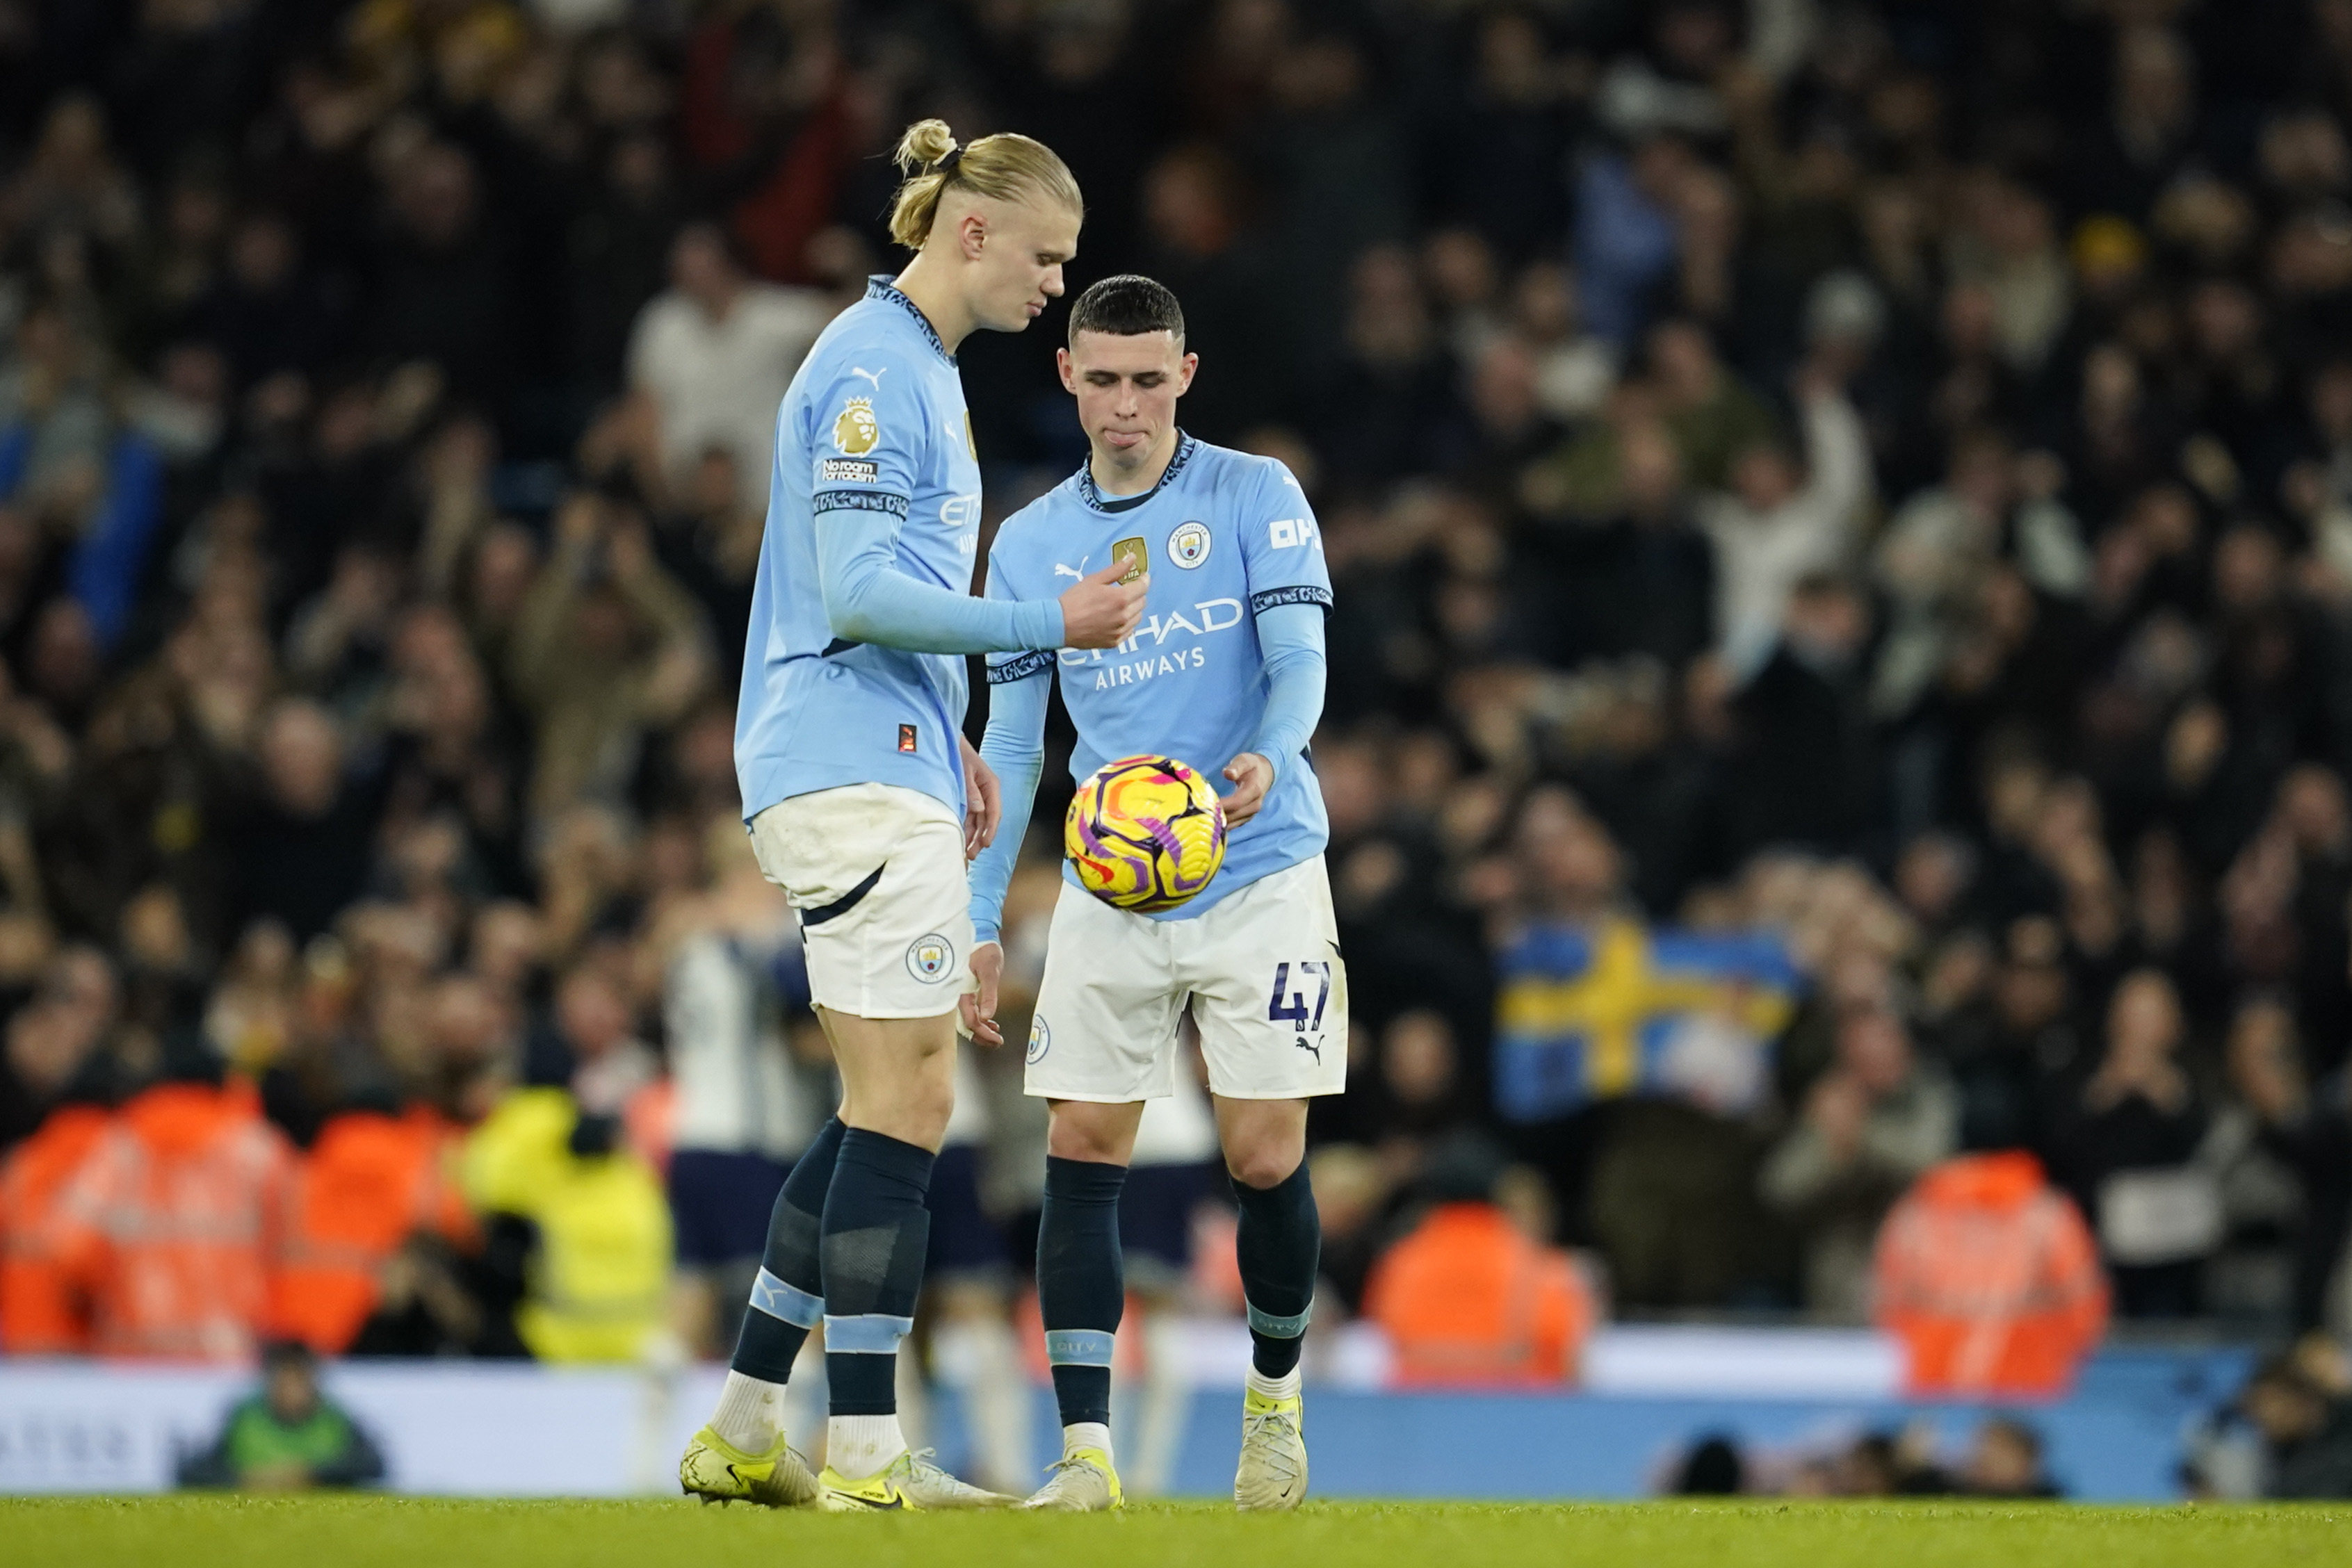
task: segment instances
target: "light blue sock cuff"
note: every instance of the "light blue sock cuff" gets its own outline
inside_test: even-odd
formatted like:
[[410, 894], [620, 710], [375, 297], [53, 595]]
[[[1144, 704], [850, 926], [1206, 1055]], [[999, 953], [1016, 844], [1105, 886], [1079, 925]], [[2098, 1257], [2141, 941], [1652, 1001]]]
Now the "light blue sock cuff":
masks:
[[803, 1291], [762, 1268], [760, 1271], [750, 1294], [749, 1306], [801, 1329], [813, 1329], [823, 1316], [824, 1305], [822, 1298]]
[[1051, 1365], [1089, 1366], [1108, 1368], [1113, 1365], [1115, 1336], [1112, 1331], [1087, 1330], [1048, 1330], [1045, 1334], [1048, 1359]]
[[824, 1320], [825, 1333], [824, 1348], [828, 1354], [896, 1354], [900, 1342], [911, 1330], [913, 1318], [877, 1313], [847, 1316], [824, 1315]]
[[1300, 1337], [1307, 1327], [1311, 1315], [1311, 1304], [1308, 1310], [1291, 1316], [1278, 1317], [1264, 1312], [1254, 1304], [1247, 1306], [1248, 1327], [1252, 1332], [1271, 1337], [1287, 1339]]

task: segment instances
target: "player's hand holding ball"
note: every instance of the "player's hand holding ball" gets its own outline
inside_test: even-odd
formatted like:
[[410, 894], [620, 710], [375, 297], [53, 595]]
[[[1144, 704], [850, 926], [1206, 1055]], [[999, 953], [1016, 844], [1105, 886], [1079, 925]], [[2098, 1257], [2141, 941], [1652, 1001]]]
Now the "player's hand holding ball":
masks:
[[1149, 574], [1136, 577], [1132, 582], [1121, 581], [1135, 570], [1130, 562], [1121, 558], [1079, 581], [1058, 597], [1064, 618], [1064, 646], [1076, 649], [1114, 648], [1133, 635], [1141, 621], [1150, 583]]

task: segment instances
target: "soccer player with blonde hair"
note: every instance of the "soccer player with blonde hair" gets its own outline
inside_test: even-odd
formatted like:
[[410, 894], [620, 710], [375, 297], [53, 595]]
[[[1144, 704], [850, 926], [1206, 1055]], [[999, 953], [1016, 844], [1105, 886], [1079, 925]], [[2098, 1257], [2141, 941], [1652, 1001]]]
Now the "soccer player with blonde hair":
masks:
[[[916, 255], [896, 279], [882, 276], [818, 338], [782, 400], [740, 698], [735, 754], [745, 818], [761, 869], [800, 912], [813, 998], [841, 1075], [842, 1103], [784, 1182], [723, 1394], [680, 1461], [682, 1488], [698, 1497], [845, 1511], [988, 1507], [1010, 1500], [963, 1484], [908, 1448], [895, 1406], [895, 1360], [920, 1291], [929, 1224], [925, 1196], [951, 1111], [960, 997], [975, 988], [966, 863], [992, 840], [1000, 807], [995, 779], [962, 737], [967, 653], [1117, 647], [1138, 625], [1147, 588], [1109, 567], [1041, 601], [997, 603], [970, 594], [982, 509], [981, 477], [954, 351], [973, 330], [1021, 331], [1057, 296], [1083, 221], [1081, 193], [1063, 161], [1036, 141], [1003, 133], [961, 144], [935, 119], [905, 132], [891, 234]], [[831, 1415], [824, 1474], [813, 1477], [781, 1429], [783, 1388], [804, 1340], [823, 1321]]]

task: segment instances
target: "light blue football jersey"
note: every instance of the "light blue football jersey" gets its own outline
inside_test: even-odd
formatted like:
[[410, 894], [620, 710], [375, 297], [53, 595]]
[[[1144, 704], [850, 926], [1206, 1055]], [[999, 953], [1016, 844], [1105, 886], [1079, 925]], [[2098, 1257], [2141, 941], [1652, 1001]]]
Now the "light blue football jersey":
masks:
[[969, 594], [977, 546], [982, 486], [957, 364], [920, 310], [885, 277], [874, 277], [862, 299], [827, 325], [795, 375], [780, 407], [770, 504], [753, 593], [734, 747], [745, 820], [789, 797], [839, 786], [877, 781], [920, 790], [963, 812], [963, 774], [957, 746], [969, 695], [964, 656], [918, 653], [835, 639], [819, 582], [814, 518], [825, 510], [880, 511], [900, 517], [896, 570], [960, 594]]
[[[1076, 731], [1072, 778], [1082, 779], [1108, 760], [1147, 752], [1184, 760], [1229, 794], [1222, 771], [1234, 757], [1250, 748], [1265, 718], [1267, 685], [1255, 617], [1276, 605], [1331, 606], [1330, 584], [1318, 525], [1296, 478], [1277, 461], [1213, 445], [1180, 434], [1178, 447], [1158, 486], [1137, 497], [1105, 497], [1086, 468], [1005, 520], [991, 547], [986, 592], [992, 598], [1024, 601], [1057, 596], [1074, 580], [1139, 550], [1151, 576], [1145, 617], [1136, 635], [1118, 649], [991, 655], [987, 674], [992, 686], [1057, 672], [1060, 690]], [[1197, 915], [1249, 883], [1320, 853], [1328, 841], [1328, 817], [1312, 767], [1305, 755], [1274, 758], [1279, 777], [1257, 816], [1231, 833], [1220, 874], [1193, 900], [1153, 918], [1181, 919]]]

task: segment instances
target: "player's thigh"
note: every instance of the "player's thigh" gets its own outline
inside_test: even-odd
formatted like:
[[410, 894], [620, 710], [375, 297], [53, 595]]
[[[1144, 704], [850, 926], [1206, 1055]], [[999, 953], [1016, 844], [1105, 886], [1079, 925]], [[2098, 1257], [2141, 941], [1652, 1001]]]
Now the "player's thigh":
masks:
[[813, 1000], [833, 1013], [867, 1019], [928, 1019], [954, 1012], [958, 995], [972, 988], [969, 961], [972, 941], [961, 824], [944, 801], [899, 787], [866, 783], [795, 797], [761, 813], [751, 824], [754, 849], [763, 872], [799, 909]]
[[1172, 1092], [1177, 1019], [1182, 998], [1171, 971], [1167, 936], [1156, 922], [1110, 907], [1067, 883], [1061, 891], [1049, 930], [1047, 956], [1026, 1051], [1024, 1090], [1032, 1097], [1123, 1104]]
[[935, 1150], [941, 1145], [955, 1103], [956, 1015], [950, 1013], [926, 1018], [863, 1018], [820, 1009], [842, 1084], [840, 1117], [845, 1126], [871, 1131]]
[[1213, 1093], [1237, 1100], [1283, 1100], [1340, 1092], [1345, 1088], [1348, 1026], [1348, 986], [1323, 861], [1318, 856], [1255, 883], [1195, 918], [1180, 947], [1178, 975], [1188, 988]]

